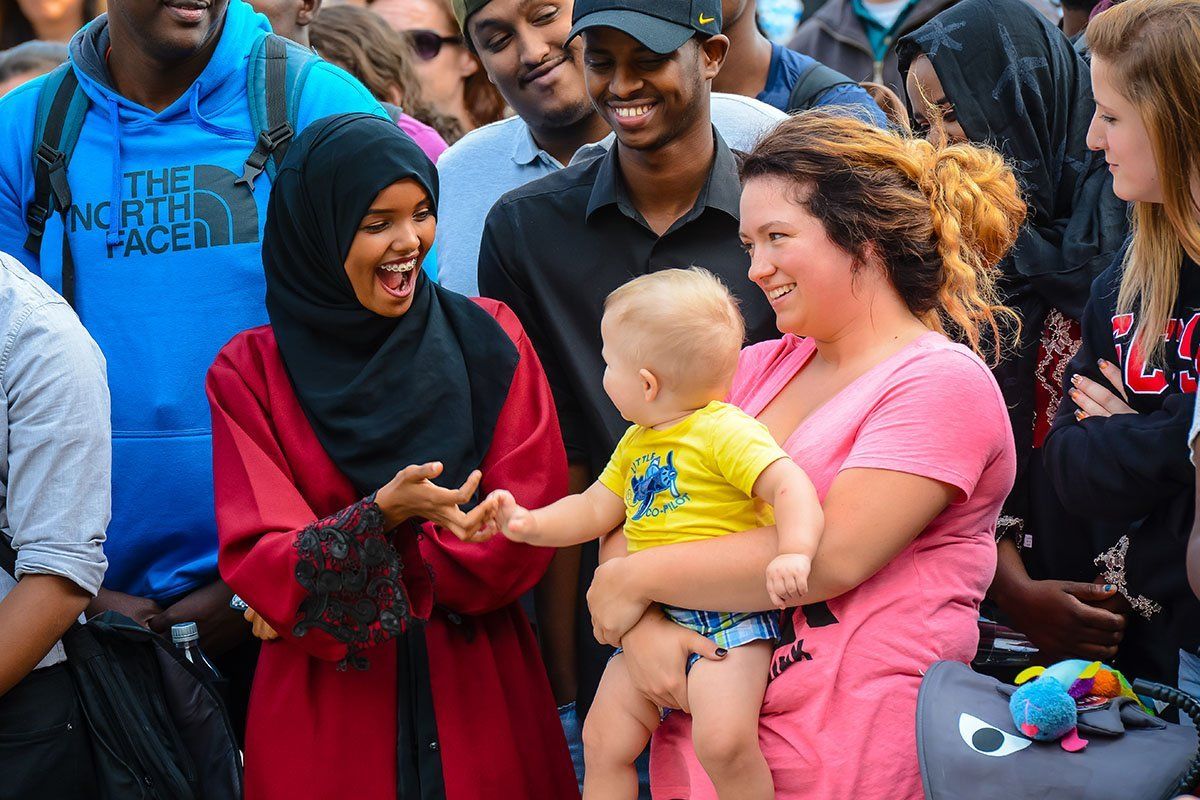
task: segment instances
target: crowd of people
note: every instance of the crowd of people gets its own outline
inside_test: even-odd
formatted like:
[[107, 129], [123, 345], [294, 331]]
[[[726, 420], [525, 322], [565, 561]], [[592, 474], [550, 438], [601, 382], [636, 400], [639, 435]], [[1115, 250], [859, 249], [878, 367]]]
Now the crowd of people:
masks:
[[935, 661], [976, 662], [982, 620], [1012, 628], [1040, 663], [1084, 658], [1200, 695], [1200, 523], [1196, 523], [1200, 266], [1200, 0], [107, 0], [0, 0], [0, 554], [16, 552], [12, 570], [0, 570], [0, 798], [98, 798], [92, 739], [60, 641], [75, 621], [114, 611], [160, 635], [188, 621], [226, 682], [225, 701], [244, 754], [246, 798], [275, 798], [923, 798], [915, 716], [923, 675]]

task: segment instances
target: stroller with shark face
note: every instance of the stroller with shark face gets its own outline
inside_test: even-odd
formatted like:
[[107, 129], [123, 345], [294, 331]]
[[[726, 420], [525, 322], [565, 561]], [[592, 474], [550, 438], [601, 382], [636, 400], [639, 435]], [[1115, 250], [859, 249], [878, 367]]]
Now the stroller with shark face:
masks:
[[[936, 662], [923, 678], [918, 700], [917, 736], [920, 767], [927, 800], [1028, 800], [1046, 798], [1077, 798], [1089, 800], [1168, 800], [1193, 789], [1200, 780], [1200, 762], [1196, 730], [1152, 717], [1127, 698], [1119, 698], [1079, 714], [1079, 731], [1090, 734], [1087, 749], [1069, 753], [1053, 742], [1037, 742], [1023, 736], [1014, 725], [1008, 701], [1013, 688], [957, 662]], [[1181, 712], [1200, 724], [1200, 704], [1184, 692], [1139, 681], [1132, 686], [1139, 695], [1175, 704]]]

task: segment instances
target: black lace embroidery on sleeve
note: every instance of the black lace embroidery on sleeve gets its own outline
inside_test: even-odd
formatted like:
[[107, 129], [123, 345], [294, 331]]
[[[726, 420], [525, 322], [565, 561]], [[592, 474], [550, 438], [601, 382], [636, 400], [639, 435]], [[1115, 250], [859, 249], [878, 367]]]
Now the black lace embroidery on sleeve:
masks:
[[300, 533], [295, 543], [300, 557], [295, 572], [298, 583], [310, 594], [301, 604], [299, 618], [293, 628], [294, 635], [301, 637], [315, 627], [347, 645], [347, 655], [337, 666], [343, 670], [350, 666], [363, 671], [370, 665], [361, 652], [397, 636], [411, 620], [409, 600], [402, 581], [403, 565], [399, 554], [390, 541], [381, 510], [370, 496], [330, 517], [315, 522]]

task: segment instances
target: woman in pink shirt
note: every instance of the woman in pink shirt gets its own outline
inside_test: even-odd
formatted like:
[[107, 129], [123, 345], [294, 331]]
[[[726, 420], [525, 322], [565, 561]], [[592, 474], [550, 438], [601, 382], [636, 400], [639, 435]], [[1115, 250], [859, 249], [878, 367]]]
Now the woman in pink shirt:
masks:
[[[923, 670], [938, 659], [970, 660], [977, 645], [977, 610], [995, 571], [994, 524], [1015, 476], [1012, 434], [1000, 391], [980, 355], [993, 356], [1015, 331], [1010, 312], [995, 303], [994, 267], [1012, 245], [1025, 212], [1014, 177], [995, 152], [967, 145], [940, 148], [876, 129], [852, 119], [811, 113], [785, 120], [744, 161], [740, 232], [752, 259], [750, 275], [769, 296], [783, 337], [744, 350], [730, 400], [761, 420], [816, 484], [826, 513], [826, 530], [811, 571], [806, 606], [787, 610], [762, 711], [760, 737], [780, 799], [922, 798], [915, 739], [915, 704]], [[668, 621], [655, 604], [746, 611], [771, 608], [763, 572], [778, 548], [773, 527], [699, 543], [658, 548], [605, 563], [588, 593], [599, 639], [623, 646], [636, 684], [661, 706], [687, 709], [684, 668], [689, 652], [720, 658], [712, 643]], [[675, 713], [661, 726], [652, 746], [651, 773], [654, 798], [716, 797], [691, 748], [688, 717]]]

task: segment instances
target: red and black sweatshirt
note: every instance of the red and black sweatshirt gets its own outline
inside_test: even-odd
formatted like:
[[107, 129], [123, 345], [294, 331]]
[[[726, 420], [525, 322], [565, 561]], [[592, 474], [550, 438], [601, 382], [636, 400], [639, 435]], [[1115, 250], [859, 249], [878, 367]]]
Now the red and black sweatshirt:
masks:
[[[1150, 364], [1132, 342], [1138, 326], [1137, 312], [1120, 314], [1116, 310], [1122, 267], [1120, 258], [1094, 282], [1082, 323], [1082, 346], [1064, 374], [1065, 389], [1069, 391], [1076, 372], [1114, 389], [1101, 373], [1097, 361], [1102, 358], [1120, 367], [1129, 404], [1137, 413], [1075, 420], [1076, 405], [1066, 393], [1044, 447], [1045, 467], [1067, 509], [1112, 532], [1117, 543], [1109, 552], [1109, 567], [1097, 566], [1097, 572], [1124, 589], [1142, 615], [1166, 624], [1176, 640], [1167, 644], [1195, 651], [1200, 642], [1200, 604], [1188, 586], [1185, 568], [1185, 551], [1193, 521], [1195, 476], [1187, 444], [1197, 388], [1197, 343], [1200, 339], [1200, 268], [1186, 256], [1181, 264], [1179, 291], [1173, 312], [1164, 332], [1165, 344], [1162, 356]], [[1127, 550], [1122, 557], [1120, 537], [1128, 536]]]

